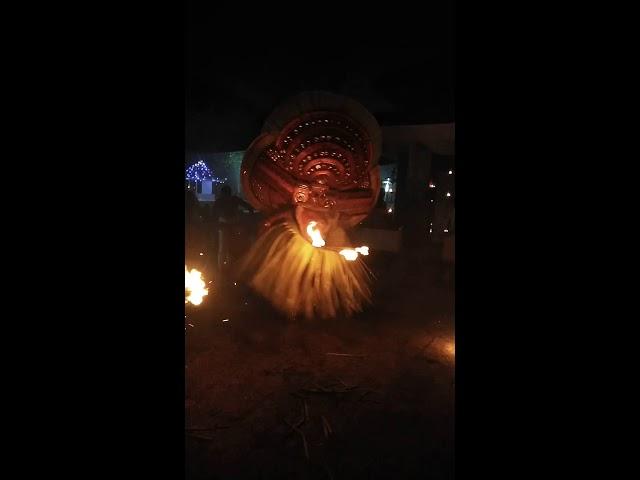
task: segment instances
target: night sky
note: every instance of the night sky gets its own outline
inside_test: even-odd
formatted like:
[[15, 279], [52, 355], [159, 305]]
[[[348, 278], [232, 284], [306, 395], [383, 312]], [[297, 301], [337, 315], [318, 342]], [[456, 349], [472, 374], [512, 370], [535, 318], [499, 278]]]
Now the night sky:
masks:
[[454, 99], [453, 92], [454, 74], [451, 12], [444, 12], [423, 22], [423, 29], [410, 40], [385, 37], [384, 32], [373, 32], [368, 39], [351, 40], [324, 42], [315, 37], [311, 42], [298, 39], [265, 38], [263, 43], [238, 41], [245, 34], [239, 23], [237, 30], [215, 28], [221, 23], [212, 21], [210, 15], [192, 10], [188, 18], [185, 73], [186, 127], [186, 149], [190, 152], [208, 152], [242, 150], [257, 136], [264, 120], [271, 110], [289, 96], [304, 90], [320, 89], [349, 96], [359, 101], [373, 113], [382, 125], [393, 125], [450, 122], [454, 120]]

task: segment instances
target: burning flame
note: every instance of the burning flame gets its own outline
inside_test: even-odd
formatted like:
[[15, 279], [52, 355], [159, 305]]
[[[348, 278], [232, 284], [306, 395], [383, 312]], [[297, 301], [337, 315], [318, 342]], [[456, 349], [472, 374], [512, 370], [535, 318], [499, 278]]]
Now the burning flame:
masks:
[[[322, 236], [319, 230], [315, 228], [318, 222], [315, 221], [310, 221], [306, 229], [309, 236], [312, 240], [312, 245], [315, 247], [325, 247], [325, 241]], [[369, 254], [369, 249], [367, 246], [363, 246], [352, 249], [344, 249], [339, 252], [340, 255], [344, 256], [346, 260], [351, 261], [355, 261], [360, 253], [365, 256]]]
[[307, 227], [307, 232], [312, 240], [312, 245], [315, 247], [323, 247], [325, 244], [325, 242], [321, 235], [320, 231], [314, 228], [318, 223], [314, 221], [310, 221]]
[[346, 260], [351, 261], [355, 261], [360, 253], [365, 256], [369, 255], [369, 250], [368, 246], [363, 246], [361, 247], [357, 247], [354, 249], [344, 249], [340, 251], [340, 255], [344, 256]]
[[356, 260], [358, 256], [358, 252], [356, 250], [350, 249], [344, 249], [339, 252], [341, 256], [343, 256], [349, 261], [354, 261]]
[[202, 277], [202, 273], [196, 269], [192, 269], [189, 272], [185, 264], [185, 303], [191, 302], [194, 305], [199, 305], [203, 302], [203, 297], [208, 294], [208, 290], [205, 286], [205, 282]]

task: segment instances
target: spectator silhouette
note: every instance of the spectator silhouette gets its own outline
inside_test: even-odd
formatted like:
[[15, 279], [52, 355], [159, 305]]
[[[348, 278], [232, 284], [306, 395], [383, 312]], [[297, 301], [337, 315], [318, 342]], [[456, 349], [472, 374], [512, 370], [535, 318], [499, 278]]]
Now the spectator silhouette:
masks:
[[223, 185], [220, 190], [220, 197], [214, 202], [213, 209], [213, 214], [214, 218], [217, 222], [218, 236], [218, 269], [222, 270], [232, 262], [232, 248], [233, 236], [239, 229], [241, 208], [253, 212], [253, 207], [243, 200], [232, 194], [231, 189], [228, 185]]

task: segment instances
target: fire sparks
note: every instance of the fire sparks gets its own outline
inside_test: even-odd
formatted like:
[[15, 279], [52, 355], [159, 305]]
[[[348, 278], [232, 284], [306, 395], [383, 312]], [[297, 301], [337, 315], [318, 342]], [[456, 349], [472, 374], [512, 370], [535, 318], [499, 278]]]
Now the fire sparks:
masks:
[[315, 229], [317, 222], [311, 220], [307, 227], [307, 232], [312, 240], [312, 245], [315, 247], [324, 247], [325, 243], [324, 239], [323, 239], [319, 230]]
[[185, 265], [185, 303], [189, 302], [194, 305], [201, 305], [204, 296], [208, 295], [208, 290], [205, 286], [205, 282], [202, 277], [202, 273], [196, 269], [192, 269], [188, 271]]
[[340, 255], [344, 256], [346, 260], [351, 261], [355, 261], [359, 254], [366, 256], [369, 254], [369, 250], [368, 246], [363, 246], [361, 247], [357, 247], [354, 249], [344, 249], [340, 251]]

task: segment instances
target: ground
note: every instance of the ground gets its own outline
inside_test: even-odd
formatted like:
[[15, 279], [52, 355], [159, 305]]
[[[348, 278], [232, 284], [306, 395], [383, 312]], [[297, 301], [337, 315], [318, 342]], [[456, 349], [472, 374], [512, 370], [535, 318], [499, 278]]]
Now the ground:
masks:
[[313, 322], [287, 319], [273, 311], [270, 306], [239, 284], [226, 287], [220, 279], [209, 285], [213, 290], [200, 307], [186, 307], [186, 472], [189, 479], [414, 479], [453, 479], [454, 425], [454, 310], [453, 285], [443, 281], [435, 253], [425, 248], [418, 254], [371, 254], [366, 261], [376, 276], [374, 305], [355, 318]]

